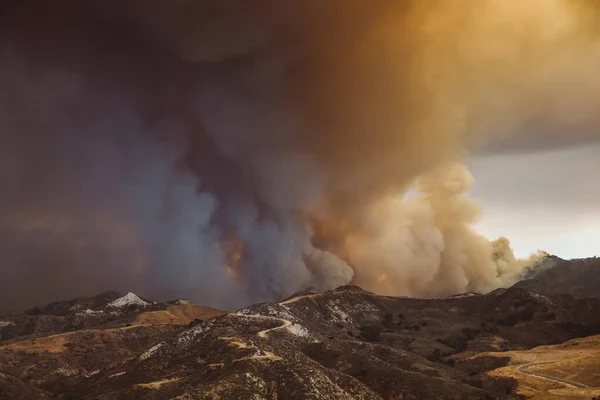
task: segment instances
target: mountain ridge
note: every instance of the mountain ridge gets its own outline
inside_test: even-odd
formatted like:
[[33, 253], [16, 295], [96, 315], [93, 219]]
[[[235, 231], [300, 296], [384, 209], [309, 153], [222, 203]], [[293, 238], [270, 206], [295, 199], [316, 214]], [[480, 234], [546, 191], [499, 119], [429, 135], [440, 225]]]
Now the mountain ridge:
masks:
[[[0, 393], [23, 393], [24, 398], [77, 399], [208, 399], [369, 399], [521, 399], [528, 393], [522, 389], [522, 379], [535, 379], [534, 366], [511, 369], [517, 355], [540, 346], [555, 346], [579, 338], [600, 334], [600, 298], [576, 296], [569, 294], [535, 293], [516, 285], [486, 294], [468, 293], [433, 299], [381, 296], [350, 284], [322, 293], [298, 293], [279, 302], [254, 304], [233, 312], [197, 308], [198, 314], [189, 313], [197, 307], [185, 300], [157, 303], [147, 300], [121, 308], [108, 307], [113, 295], [103, 297], [90, 314], [81, 314], [80, 309], [70, 310], [68, 315], [21, 315], [15, 318], [70, 321], [88, 321], [65, 331], [39, 329], [28, 335], [18, 335], [0, 342]], [[539, 279], [540, 292], [550, 292], [543, 286], [548, 268], [530, 276], [529, 280]], [[107, 311], [120, 313], [110, 323], [102, 319]], [[41, 310], [62, 313], [68, 308], [55, 305]], [[0, 333], [9, 329], [0, 325]]]

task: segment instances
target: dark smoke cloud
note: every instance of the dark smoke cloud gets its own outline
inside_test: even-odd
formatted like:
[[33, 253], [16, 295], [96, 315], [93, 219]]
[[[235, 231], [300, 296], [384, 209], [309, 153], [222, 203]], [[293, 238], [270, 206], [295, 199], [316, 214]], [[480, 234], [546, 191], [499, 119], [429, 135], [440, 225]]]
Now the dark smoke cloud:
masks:
[[[464, 13], [444, 2], [340, 0], [275, 1], [194, 0], [56, 1], [29, 0], [0, 5], [0, 189], [1, 308], [14, 309], [45, 301], [109, 289], [132, 290], [155, 299], [185, 296], [212, 306], [233, 308], [251, 302], [278, 298], [306, 288], [325, 290], [361, 277], [374, 290], [382, 267], [387, 272], [396, 267], [391, 257], [378, 254], [395, 247], [410, 270], [422, 264], [431, 280], [406, 284], [407, 274], [394, 271], [395, 281], [385, 283], [388, 293], [437, 294], [474, 286], [487, 288], [496, 285], [497, 263], [485, 261], [485, 274], [463, 260], [475, 260], [462, 254], [468, 243], [478, 243], [477, 258], [490, 258], [494, 244], [472, 235], [470, 228], [460, 225], [440, 233], [434, 213], [451, 213], [442, 203], [415, 205], [416, 212], [399, 213], [403, 224], [426, 219], [419, 236], [437, 238], [425, 257], [405, 243], [415, 242], [410, 229], [396, 243], [364, 238], [375, 222], [368, 220], [381, 197], [401, 193], [418, 174], [461, 156], [487, 132], [521, 136], [521, 127], [550, 112], [559, 122], [569, 122], [570, 106], [596, 98], [595, 81], [582, 92], [576, 91], [595, 69], [588, 65], [561, 64], [562, 57], [588, 62], [598, 59], [583, 47], [567, 52], [554, 52], [553, 46], [563, 38], [590, 46], [592, 33], [553, 33], [554, 25], [543, 12], [503, 7], [500, 2], [464, 3]], [[506, 37], [496, 33], [502, 17], [534, 24], [531, 32], [510, 31]], [[500, 60], [485, 51], [491, 43], [514, 43], [514, 35], [526, 37], [515, 52], [507, 51]], [[355, 263], [343, 249], [350, 232], [363, 238], [359, 262]], [[459, 276], [454, 287], [436, 286], [436, 277]], [[438, 195], [439, 187], [424, 192], [454, 201], [464, 190]], [[541, 44], [540, 58], [529, 57], [525, 50]], [[443, 265], [459, 257], [466, 270]], [[479, 24], [481, 11], [500, 19]], [[542, 71], [548, 79], [531, 84], [531, 77]], [[589, 109], [584, 107], [580, 120], [591, 121]], [[568, 77], [558, 87], [552, 84], [557, 77]], [[468, 174], [458, 168], [459, 179], [468, 181]], [[474, 222], [461, 211], [459, 221]], [[371, 232], [396, 232], [385, 226]], [[384, 258], [381, 268], [370, 263]], [[564, 87], [574, 90], [557, 95]], [[489, 14], [488, 6], [501, 11]], [[564, 112], [553, 112], [566, 103]]]
[[[4, 6], [0, 52], [2, 176], [1, 226], [3, 267], [2, 308], [12, 308], [111, 288], [138, 291], [150, 297], [186, 296], [220, 307], [236, 307], [253, 300], [289, 294], [311, 284], [319, 268], [337, 263], [347, 272], [338, 284], [346, 283], [352, 276], [350, 268], [335, 256], [311, 247], [309, 226], [299, 215], [299, 206], [318, 201], [325, 183], [313, 178], [320, 168], [309, 153], [296, 153], [294, 139], [307, 131], [298, 115], [290, 115], [287, 103], [287, 53], [278, 51], [278, 40], [291, 41], [296, 27], [285, 28], [281, 40], [275, 34], [289, 24], [303, 24], [293, 16], [295, 6], [284, 8], [271, 1], [240, 7], [239, 2], [87, 2], [65, 1], [53, 3], [31, 1]], [[238, 266], [235, 279], [227, 275], [228, 260], [218, 243], [231, 240], [231, 232], [244, 243], [244, 266]]]

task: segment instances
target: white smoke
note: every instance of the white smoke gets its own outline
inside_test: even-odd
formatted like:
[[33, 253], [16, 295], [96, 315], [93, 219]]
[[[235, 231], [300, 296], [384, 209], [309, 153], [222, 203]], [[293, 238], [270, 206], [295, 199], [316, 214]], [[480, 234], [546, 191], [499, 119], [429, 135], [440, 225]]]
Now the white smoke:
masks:
[[468, 291], [486, 291], [507, 284], [516, 278], [531, 260], [516, 260], [505, 237], [492, 242], [476, 232], [475, 225], [481, 216], [478, 204], [466, 196], [472, 184], [472, 176], [460, 163], [442, 166], [420, 176], [416, 181], [415, 188], [418, 195], [410, 197], [387, 196], [372, 204], [365, 219], [367, 226], [365, 233], [349, 239], [346, 245], [350, 261], [357, 271], [357, 283], [377, 291], [392, 295], [435, 296]]

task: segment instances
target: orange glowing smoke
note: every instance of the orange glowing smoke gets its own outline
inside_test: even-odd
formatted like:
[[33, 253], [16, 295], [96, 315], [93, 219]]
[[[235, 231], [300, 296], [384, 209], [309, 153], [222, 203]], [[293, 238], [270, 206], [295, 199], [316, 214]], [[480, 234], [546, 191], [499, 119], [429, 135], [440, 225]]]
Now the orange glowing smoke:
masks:
[[241, 237], [233, 230], [229, 230], [224, 234], [219, 243], [219, 245], [224, 256], [226, 275], [234, 282], [241, 283], [242, 271], [242, 264], [245, 245]]
[[348, 261], [346, 249], [347, 242], [352, 235], [352, 230], [350, 222], [344, 218], [337, 220], [333, 217], [325, 218], [319, 218], [309, 212], [303, 211], [303, 218], [309, 223], [313, 231], [312, 244], [317, 248], [328, 251], [343, 260]]

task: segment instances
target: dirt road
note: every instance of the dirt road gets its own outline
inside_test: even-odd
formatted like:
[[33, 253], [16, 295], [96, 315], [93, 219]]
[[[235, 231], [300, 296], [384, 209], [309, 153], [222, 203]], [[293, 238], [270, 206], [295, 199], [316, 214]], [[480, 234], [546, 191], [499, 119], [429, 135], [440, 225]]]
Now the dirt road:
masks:
[[541, 379], [547, 380], [552, 382], [561, 384], [571, 388], [588, 388], [588, 386], [584, 384], [565, 379], [554, 377], [541, 373], [529, 370], [531, 367], [544, 364], [550, 364], [553, 362], [541, 362], [539, 363], [531, 363], [522, 365], [516, 368], [518, 372]]

